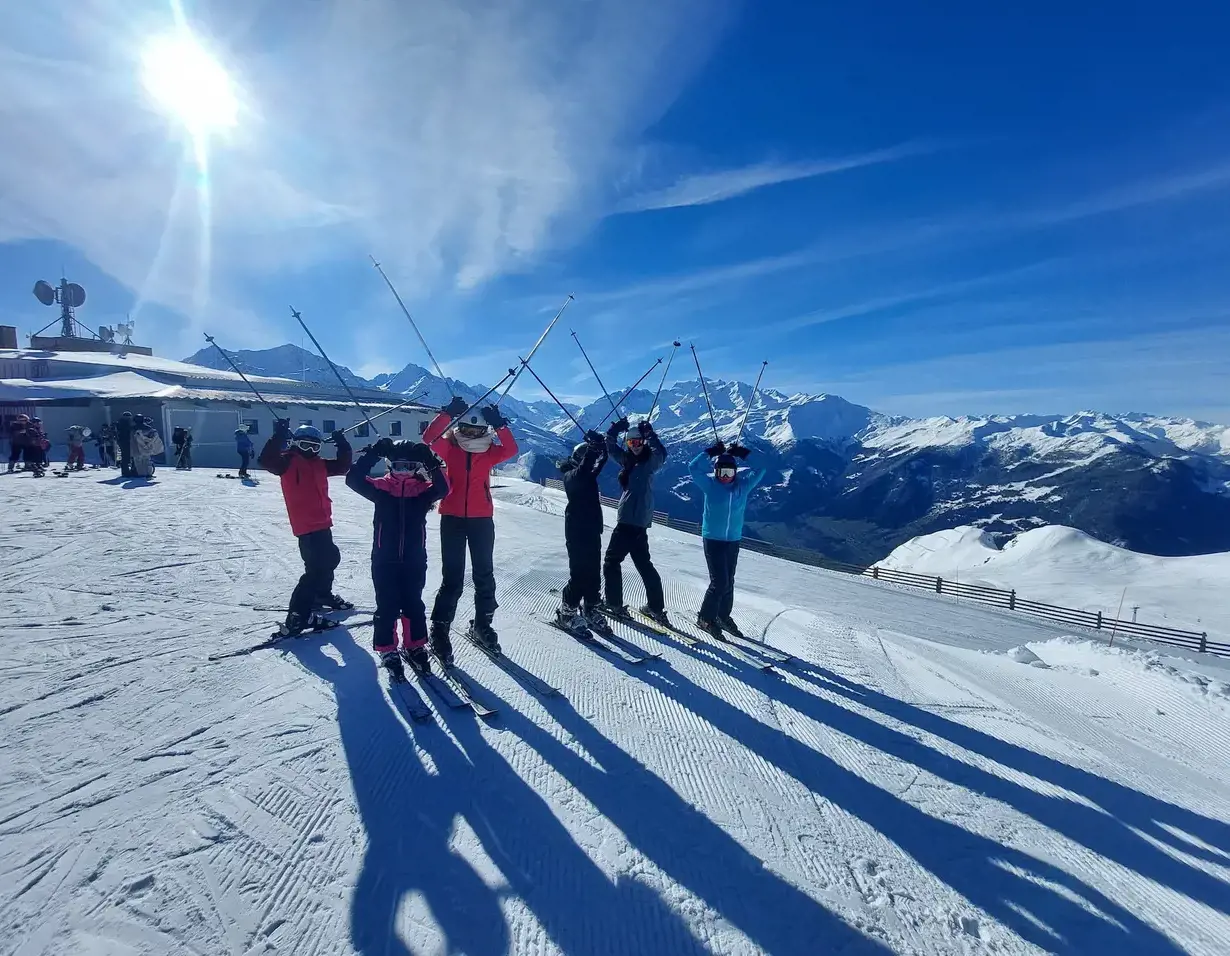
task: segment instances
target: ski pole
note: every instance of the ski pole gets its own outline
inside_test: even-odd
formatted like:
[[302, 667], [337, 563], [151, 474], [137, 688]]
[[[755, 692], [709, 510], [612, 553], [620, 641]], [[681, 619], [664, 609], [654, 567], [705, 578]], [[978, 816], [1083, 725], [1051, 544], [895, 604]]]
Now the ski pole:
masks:
[[519, 358], [522, 366], [528, 370], [538, 383], [573, 422], [582, 433], [583, 437], [586, 433], [585, 430], [577, 419], [555, 395], [530, 365], [527, 360], [523, 360]]
[[604, 395], [611, 404], [612, 412], [618, 415], [618, 410], [615, 404], [611, 399], [609, 394], [601, 380], [595, 368], [589, 358], [574, 329], [571, 334], [575, 341], [592, 373], [593, 373], [597, 382], [602, 390]]
[[742, 435], [752, 408], [756, 398], [764, 371], [768, 363], [766, 359], [762, 364], [750, 399], [736, 436], [734, 444], [738, 445]]
[[[397, 405], [371, 416], [368, 420], [372, 421], [412, 404], [416, 403], [426, 393], [422, 393], [407, 400]], [[364, 423], [360, 422], [342, 429], [343, 433], [359, 427]]]
[[390, 279], [374, 256], [369, 256], [374, 266], [380, 273], [415, 332], [426, 353], [431, 360], [439, 376], [449, 388], [450, 396], [454, 394], [448, 379], [444, 374], [439, 363], [427, 344], [421, 332]]
[[273, 407], [252, 384], [244, 374], [221, 347], [217, 345], [215, 339], [207, 333], [205, 333], [205, 339], [219, 351], [230, 366], [241, 378], [249, 388], [271, 413], [276, 422], [279, 418], [279, 414]]
[[679, 341], [673, 341], [673, 347], [664, 370], [663, 375], [650, 410], [648, 418], [652, 421], [653, 412], [655, 411], [660, 395], [673, 360], [674, 355], [681, 344]]
[[707, 387], [700, 365], [698, 357], [694, 344], [690, 346], [692, 351], [709, 413], [715, 437], [715, 443], [720, 443], [720, 438], [716, 424], [716, 421], [708, 394]]
[[[315, 346], [317, 350], [329, 365], [356, 407], [360, 414], [364, 416], [366, 423], [370, 425], [371, 421], [349, 386], [344, 380], [336, 366], [329, 358], [318, 341], [302, 319], [300, 313], [291, 306], [290, 311], [293, 316], [300, 324]], [[379, 430], [375, 432], [379, 437]]]
[[[658, 364], [662, 364], [659, 357], [642, 376], [621, 397], [617, 404], [622, 406], [629, 396], [648, 376]], [[596, 427], [600, 428], [606, 423], [610, 416], [609, 412]]]
[[[533, 359], [534, 355], [574, 297], [570, 293], [565, 301], [541, 335], [531, 350], [527, 358], [523, 360], [526, 364]], [[508, 394], [522, 371], [528, 365], [524, 364], [515, 370], [511, 381], [494, 404], [498, 407], [500, 403]]]
[[510, 368], [497, 384], [488, 389], [480, 398], [470, 405], [462, 412], [458, 415], [452, 418], [441, 434], [445, 433], [450, 429], [459, 421], [466, 416], [481, 404], [485, 399], [496, 391], [511, 377], [515, 377], [517, 370]]

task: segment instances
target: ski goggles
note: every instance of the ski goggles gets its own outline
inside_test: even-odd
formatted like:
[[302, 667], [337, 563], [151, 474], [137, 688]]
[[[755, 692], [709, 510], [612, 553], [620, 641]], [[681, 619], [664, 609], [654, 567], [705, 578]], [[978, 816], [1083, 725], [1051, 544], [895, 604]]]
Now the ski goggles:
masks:
[[309, 438], [303, 438], [301, 439], [292, 439], [291, 445], [306, 453], [313, 454], [318, 454], [322, 444], [320, 440]]
[[425, 475], [426, 471], [425, 467], [422, 462], [405, 460], [398, 460], [390, 462], [390, 469], [393, 473], [404, 474], [411, 474], [421, 476]]
[[458, 435], [465, 438], [478, 438], [488, 434], [488, 426], [484, 424], [464, 423], [456, 425], [456, 430]]
[[629, 449], [633, 451], [639, 451], [645, 444], [644, 438], [639, 437], [630, 437], [626, 439], [626, 444]]
[[728, 483], [734, 481], [737, 471], [736, 467], [724, 465], [719, 467], [715, 471], [717, 480], [724, 483]]

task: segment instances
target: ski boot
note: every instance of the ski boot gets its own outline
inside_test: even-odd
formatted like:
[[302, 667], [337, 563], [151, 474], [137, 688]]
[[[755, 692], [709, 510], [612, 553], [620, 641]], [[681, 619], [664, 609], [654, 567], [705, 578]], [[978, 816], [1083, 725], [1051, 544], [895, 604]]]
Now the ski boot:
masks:
[[716, 640], [725, 642], [726, 638], [717, 622], [713, 620], [705, 618], [698, 613], [695, 620], [695, 626]]
[[630, 620], [633, 618], [627, 605], [611, 605], [604, 602], [597, 607], [599, 611], [619, 619]]
[[586, 620], [581, 613], [579, 607], [573, 607], [562, 603], [555, 613], [554, 621], [556, 625], [579, 639], [586, 639], [590, 637]]
[[498, 636], [489, 622], [472, 620], [467, 634], [467, 638], [494, 656], [502, 653], [498, 640]]
[[450, 636], [450, 625], [444, 622], [432, 621], [430, 631], [430, 648], [444, 668], [448, 668], [454, 666], [454, 656]]
[[401, 659], [420, 675], [431, 675], [430, 656], [426, 647], [422, 645], [416, 648], [402, 648], [401, 653]]
[[647, 605], [640, 607], [640, 612], [651, 620], [663, 627], [670, 628], [671, 624], [665, 610], [656, 610]]
[[717, 618], [717, 624], [721, 630], [725, 631], [738, 638], [745, 638], [744, 634], [729, 615], [724, 615]]
[[388, 671], [391, 680], [396, 683], [404, 682], [406, 679], [401, 657], [398, 651], [394, 650], [384, 651], [380, 653], [380, 666]]
[[337, 622], [328, 619], [314, 612], [304, 615], [298, 612], [288, 612], [287, 617], [279, 629], [279, 635], [283, 637], [294, 637], [309, 633], [313, 633], [329, 629], [337, 626]]
[[332, 611], [353, 610], [356, 605], [335, 594], [331, 594], [321, 599], [319, 603], [321, 607], [327, 611]]
[[604, 637], [611, 636], [613, 632], [609, 624], [597, 607], [589, 607], [582, 613], [582, 619], [585, 625], [590, 631]]

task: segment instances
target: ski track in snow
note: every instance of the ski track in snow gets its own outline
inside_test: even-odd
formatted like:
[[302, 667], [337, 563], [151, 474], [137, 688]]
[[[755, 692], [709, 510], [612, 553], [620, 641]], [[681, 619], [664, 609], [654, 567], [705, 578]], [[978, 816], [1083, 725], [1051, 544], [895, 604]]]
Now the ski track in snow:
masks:
[[[10, 956], [85, 954], [691, 954], [1223, 954], [1230, 939], [1230, 705], [1219, 687], [1057, 636], [1054, 626], [746, 553], [740, 559], [737, 617], [797, 660], [762, 673], [721, 648], [616, 626], [621, 636], [664, 657], [630, 665], [544, 624], [566, 575], [559, 494], [507, 479], [496, 490], [500, 638], [510, 656], [563, 691], [563, 698], [540, 700], [460, 640], [458, 659], [500, 711], [487, 723], [420, 692], [437, 713], [435, 723], [414, 724], [386, 691], [369, 648], [370, 628], [344, 627], [247, 656], [210, 663], [207, 657], [263, 640], [279, 616], [251, 608], [284, 601], [301, 567], [275, 481], [255, 487], [164, 470], [150, 487], [6, 476], [0, 490], [6, 523], [0, 675], [0, 953]], [[369, 607], [370, 504], [332, 483], [341, 564], [336, 590]], [[655, 528], [651, 547], [679, 622], [698, 605], [706, 577], [697, 538]], [[428, 602], [439, 580], [433, 515]], [[1006, 653], [1025, 644], [1042, 660], [1030, 667]], [[630, 604], [642, 596], [630, 563], [624, 573]]]

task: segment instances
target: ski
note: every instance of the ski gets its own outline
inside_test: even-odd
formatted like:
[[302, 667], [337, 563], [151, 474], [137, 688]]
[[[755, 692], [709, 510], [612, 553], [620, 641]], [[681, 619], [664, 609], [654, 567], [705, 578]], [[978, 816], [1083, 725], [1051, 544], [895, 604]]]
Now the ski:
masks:
[[465, 639], [476, 647], [494, 663], [525, 688], [538, 695], [545, 697], [561, 696], [559, 689], [548, 684], [540, 678], [526, 670], [501, 652], [494, 652], [473, 638], [468, 630], [464, 634]]
[[664, 626], [645, 616], [640, 611], [632, 611], [633, 617], [626, 617], [619, 615], [609, 615], [622, 622], [646, 632], [664, 637], [670, 637], [679, 639], [689, 646], [695, 646], [703, 642], [694, 636], [671, 626]]
[[629, 653], [647, 660], [657, 660], [662, 658], [662, 651], [656, 651], [645, 648], [616, 634], [612, 631], [608, 633], [594, 632], [597, 639], [618, 646]]
[[706, 643], [719, 647], [738, 660], [763, 671], [772, 671], [774, 662], [757, 657], [746, 651], [723, 635], [705, 634], [709, 640], [699, 639], [673, 624], [665, 625], [672, 634], [689, 641], [691, 646]]
[[630, 664], [642, 664], [645, 660], [644, 656], [631, 653], [614, 642], [609, 642], [594, 633], [587, 628], [577, 631], [567, 628], [553, 619], [543, 617], [544, 622], [581, 643], [591, 647], [598, 651], [610, 654]]
[[208, 656], [207, 660], [212, 662], [242, 656], [246, 656], [258, 651], [276, 647], [284, 642], [300, 638], [316, 635], [340, 626], [338, 622], [330, 622], [329, 626], [307, 629], [292, 635], [285, 635], [278, 632], [273, 632], [268, 639], [253, 645], [222, 653]]
[[424, 723], [434, 719], [435, 714], [422, 698], [404, 675], [399, 680], [388, 672], [388, 691], [391, 697], [399, 701], [415, 722]]
[[447, 667], [436, 659], [442, 673], [432, 673], [429, 677], [431, 684], [442, 696], [447, 692], [449, 705], [453, 707], [469, 707], [477, 715], [484, 718], [493, 716], [497, 713], [496, 709], [489, 707], [477, 698], [470, 685], [455, 666]]
[[777, 649], [741, 635], [736, 636], [727, 632], [727, 641], [734, 645], [772, 661], [776, 664], [783, 664], [794, 660], [793, 656]]

